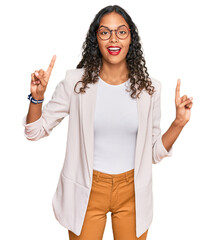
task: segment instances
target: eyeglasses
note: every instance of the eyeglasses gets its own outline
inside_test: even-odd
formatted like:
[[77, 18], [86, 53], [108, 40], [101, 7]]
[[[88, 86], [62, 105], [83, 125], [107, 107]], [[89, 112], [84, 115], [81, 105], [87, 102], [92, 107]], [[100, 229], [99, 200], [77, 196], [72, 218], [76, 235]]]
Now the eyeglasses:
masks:
[[126, 39], [128, 36], [131, 29], [129, 29], [124, 25], [119, 26], [116, 30], [110, 30], [108, 27], [102, 26], [96, 31], [98, 35], [101, 40], [106, 40], [110, 39], [110, 38], [112, 35], [112, 31], [115, 31], [115, 33], [117, 37], [118, 38], [122, 40]]

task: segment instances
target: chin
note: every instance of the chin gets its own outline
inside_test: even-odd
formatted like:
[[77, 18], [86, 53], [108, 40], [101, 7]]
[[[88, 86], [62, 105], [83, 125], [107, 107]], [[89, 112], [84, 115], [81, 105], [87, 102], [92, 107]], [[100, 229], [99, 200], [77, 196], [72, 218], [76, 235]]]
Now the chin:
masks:
[[127, 60], [125, 59], [127, 58], [123, 58], [116, 56], [112, 56], [114, 57], [103, 58], [106, 63], [116, 65], [121, 63]]

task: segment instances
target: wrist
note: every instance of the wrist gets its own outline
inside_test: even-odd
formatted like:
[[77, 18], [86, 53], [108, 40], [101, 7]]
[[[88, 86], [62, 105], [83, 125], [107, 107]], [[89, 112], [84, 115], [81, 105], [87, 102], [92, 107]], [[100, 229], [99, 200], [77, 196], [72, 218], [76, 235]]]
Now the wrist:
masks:
[[178, 119], [175, 119], [172, 124], [176, 127], [184, 128], [183, 127], [187, 124], [182, 121]]
[[41, 96], [37, 95], [35, 98], [35, 96], [33, 97], [31, 93], [28, 95], [28, 99], [31, 100], [29, 101], [35, 104], [38, 104], [43, 103], [44, 99], [44, 96], [39, 95]]
[[31, 94], [32, 97], [37, 100], [43, 100], [44, 99], [44, 95], [37, 95]]

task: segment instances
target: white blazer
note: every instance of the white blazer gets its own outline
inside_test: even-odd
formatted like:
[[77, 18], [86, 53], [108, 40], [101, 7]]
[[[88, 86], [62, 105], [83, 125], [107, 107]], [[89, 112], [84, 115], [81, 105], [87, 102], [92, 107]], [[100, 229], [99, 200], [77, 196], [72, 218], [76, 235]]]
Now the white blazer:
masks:
[[[87, 208], [92, 185], [93, 172], [94, 140], [94, 114], [98, 81], [94, 84], [88, 84], [89, 88], [86, 89], [86, 93], [80, 94], [74, 92], [74, 84], [81, 79], [84, 69], [81, 69], [73, 69], [67, 70], [65, 78], [58, 83], [50, 101], [43, 106], [41, 117], [33, 123], [26, 124], [26, 119], [27, 115], [23, 118], [22, 125], [25, 127], [24, 132], [25, 137], [30, 140], [35, 141], [47, 136], [51, 133], [52, 129], [58, 125], [68, 114], [69, 116], [67, 143], [64, 163], [60, 174], [59, 181], [54, 195], [52, 201], [53, 210], [56, 218], [60, 224], [77, 235], [80, 235]], [[150, 227], [153, 216], [152, 168], [152, 164], [160, 162], [162, 158], [172, 155], [172, 147], [169, 152], [165, 148], [162, 142], [161, 137], [160, 121], [161, 115], [160, 100], [161, 86], [161, 82], [151, 77], [152, 85], [156, 87], [156, 92], [151, 96], [144, 89], [140, 95], [140, 99], [137, 99], [138, 119], [138, 129], [136, 145], [134, 174], [136, 225], [136, 236], [139, 237]], [[76, 89], [77, 92], [81, 84], [79, 83]]]

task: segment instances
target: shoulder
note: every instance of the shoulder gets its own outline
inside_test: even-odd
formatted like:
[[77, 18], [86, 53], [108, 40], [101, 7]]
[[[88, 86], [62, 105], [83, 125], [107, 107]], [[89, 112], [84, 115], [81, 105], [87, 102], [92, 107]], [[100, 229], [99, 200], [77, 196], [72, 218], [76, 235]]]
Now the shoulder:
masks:
[[84, 72], [84, 68], [81, 68], [77, 69], [68, 69], [66, 72], [66, 77], [64, 77], [68, 80], [66, 81], [75, 82], [81, 80], [81, 78]]
[[160, 88], [161, 86], [161, 81], [156, 78], [150, 76], [151, 82], [152, 80], [152, 85], [156, 88]]
[[77, 83], [76, 82], [80, 81], [82, 76], [84, 72], [84, 69], [82, 68], [80, 69], [68, 69], [66, 72], [64, 79], [60, 81], [57, 85], [56, 90], [61, 91], [72, 93], [71, 89], [75, 87], [73, 86]]
[[154, 93], [159, 94], [161, 90], [161, 85], [162, 87], [161, 82], [161, 81], [156, 78], [150, 76], [151, 82], [152, 82], [152, 86], [156, 87], [155, 88], [155, 89], [156, 92]]
[[67, 70], [64, 78], [60, 83], [62, 83], [65, 87], [66, 88], [70, 89], [74, 87], [77, 82], [80, 81], [84, 72], [84, 68], [79, 68], [81, 69], [69, 69]]
[[[64, 83], [64, 87], [65, 91], [68, 91], [68, 94], [71, 95], [76, 95], [75, 91], [74, 90], [75, 86], [77, 82], [81, 81], [83, 75], [85, 70], [84, 68], [79, 68], [77, 69], [68, 69], [66, 72], [66, 73], [65, 77], [63, 81]], [[78, 91], [78, 87], [77, 86], [76, 91]]]

